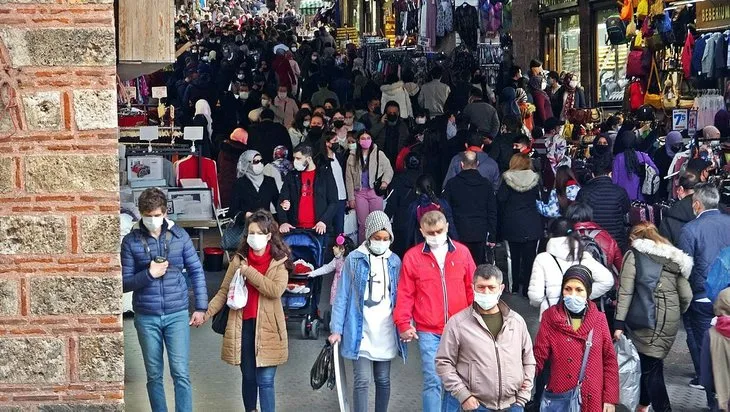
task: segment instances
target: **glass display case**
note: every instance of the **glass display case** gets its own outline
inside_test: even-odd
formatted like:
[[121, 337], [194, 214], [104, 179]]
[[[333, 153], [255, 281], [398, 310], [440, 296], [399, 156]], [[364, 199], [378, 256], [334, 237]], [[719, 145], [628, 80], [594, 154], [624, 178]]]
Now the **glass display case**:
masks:
[[580, 29], [579, 18], [578, 14], [557, 18], [557, 62], [558, 72], [571, 72], [580, 76], [581, 69], [580, 54]]
[[629, 45], [611, 45], [607, 40], [607, 34], [605, 22], [608, 17], [617, 14], [615, 10], [611, 9], [607, 10], [600, 10], [595, 13], [595, 21], [596, 33], [595, 40], [596, 60], [595, 64], [596, 76], [597, 81], [595, 86], [597, 99], [599, 104], [611, 104], [609, 103], [621, 104], [624, 97], [624, 92], [628, 82], [626, 79], [626, 65], [629, 52]]

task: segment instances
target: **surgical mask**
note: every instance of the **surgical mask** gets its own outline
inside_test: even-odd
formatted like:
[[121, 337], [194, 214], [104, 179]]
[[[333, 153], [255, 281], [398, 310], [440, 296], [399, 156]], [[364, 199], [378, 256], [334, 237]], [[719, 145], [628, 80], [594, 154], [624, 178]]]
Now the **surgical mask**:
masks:
[[352, 118], [345, 118], [344, 123], [345, 125], [352, 126], [354, 123], [354, 119]]
[[421, 125], [422, 125], [426, 123], [426, 118], [424, 117], [418, 117], [415, 119], [415, 123]]
[[239, 80], [243, 80], [245, 77], [245, 75], [243, 74], [238, 74], [237, 77]]
[[250, 167], [252, 168], [252, 173], [255, 175], [261, 175], [263, 172], [264, 167], [263, 163], [257, 163], [259, 164], [254, 164]]
[[295, 170], [301, 172], [306, 170], [308, 166], [308, 162], [303, 160], [299, 160], [295, 159], [293, 162], [293, 166]]
[[295, 47], [291, 47], [291, 51], [294, 52], [298, 51], [297, 50], [297, 48]]
[[573, 80], [569, 82], [569, 86], [572, 88], [576, 88], [578, 84], [578, 82], [574, 80]]
[[544, 80], [541, 84], [541, 90], [543, 90], [547, 88], [547, 82], [545, 81]]
[[303, 127], [308, 128], [310, 124], [310, 121], [305, 120], [302, 124], [303, 124]]
[[281, 99], [285, 99], [287, 97], [287, 93], [285, 92], [280, 92], [276, 95]]
[[372, 144], [372, 140], [370, 139], [365, 139], [363, 140], [359, 140], [360, 146], [364, 149], [366, 150], [370, 148]]
[[247, 239], [247, 243], [252, 250], [256, 251], [260, 251], [265, 249], [268, 243], [267, 235], [263, 234], [248, 234]]
[[240, 92], [239, 94], [240, 98], [246, 100], [244, 99], [248, 99], [249, 96], [249, 92]]
[[267, 99], [262, 99], [261, 102], [262, 107], [267, 107], [269, 104], [269, 100]]
[[355, 152], [357, 149], [357, 143], [349, 143], [348, 146], [349, 151], [351, 152]]
[[432, 236], [425, 236], [426, 243], [427, 243], [429, 247], [433, 248], [437, 248], [443, 246], [447, 241], [447, 232], [446, 234], [445, 232], [438, 235]]
[[204, 56], [200, 59], [203, 59], [201, 60], [205, 62], [209, 61], [209, 57], [208, 56]]
[[489, 310], [493, 308], [498, 304], [501, 294], [497, 294], [479, 293], [475, 291], [474, 294], [474, 301], [484, 310]]
[[317, 59], [317, 56], [311, 56], [311, 59], [314, 63]]
[[457, 128], [455, 123], [453, 122], [448, 122], [446, 132], [448, 140], [449, 139], [453, 138], [457, 133]]
[[142, 221], [145, 227], [149, 230], [155, 232], [161, 229], [162, 226], [164, 221], [164, 217], [160, 216], [161, 217], [150, 217], [144, 216], [143, 218], [142, 216]]
[[340, 120], [338, 119], [333, 121], [333, 126], [338, 129], [344, 126], [344, 120]]
[[373, 255], [378, 256], [382, 255], [389, 249], [391, 242], [388, 240], [369, 240], [368, 248], [372, 253]]
[[587, 302], [586, 298], [576, 295], [566, 295], [568, 296], [563, 296], [563, 300], [566, 308], [569, 312], [574, 313], [579, 313], [583, 311], [586, 307]]

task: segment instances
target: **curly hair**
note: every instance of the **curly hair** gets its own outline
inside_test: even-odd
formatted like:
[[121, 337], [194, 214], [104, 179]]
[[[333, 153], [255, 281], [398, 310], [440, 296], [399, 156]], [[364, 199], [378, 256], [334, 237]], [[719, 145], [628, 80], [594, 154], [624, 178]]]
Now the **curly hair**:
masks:
[[294, 266], [291, 257], [291, 252], [288, 246], [283, 240], [280, 234], [278, 224], [270, 212], [263, 209], [259, 209], [246, 218], [244, 233], [242, 237], [241, 243], [236, 253], [242, 257], [247, 259], [250, 248], [246, 240], [248, 235], [248, 229], [252, 223], [256, 223], [264, 234], [271, 234], [272, 236], [269, 242], [271, 255], [274, 260], [286, 259], [285, 266], [288, 271], [292, 273]]

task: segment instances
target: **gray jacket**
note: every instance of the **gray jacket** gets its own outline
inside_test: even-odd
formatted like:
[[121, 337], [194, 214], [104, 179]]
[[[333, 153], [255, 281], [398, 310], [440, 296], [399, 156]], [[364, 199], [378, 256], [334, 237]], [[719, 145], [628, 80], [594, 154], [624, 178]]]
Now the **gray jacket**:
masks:
[[421, 91], [418, 100], [419, 105], [429, 111], [431, 117], [439, 116], [444, 113], [444, 105], [451, 91], [450, 87], [440, 81], [440, 78], [429, 82], [421, 86]]
[[500, 121], [496, 109], [489, 104], [483, 101], [477, 101], [467, 105], [464, 110], [463, 113], [472, 125], [478, 129], [487, 132], [491, 138], [495, 138], [499, 132], [500, 128]]

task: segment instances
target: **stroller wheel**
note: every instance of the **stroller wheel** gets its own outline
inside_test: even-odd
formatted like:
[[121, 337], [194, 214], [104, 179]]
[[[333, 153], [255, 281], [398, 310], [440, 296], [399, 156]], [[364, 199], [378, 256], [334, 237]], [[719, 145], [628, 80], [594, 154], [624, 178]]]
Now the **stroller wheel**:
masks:
[[303, 339], [307, 339], [309, 335], [309, 332], [307, 326], [307, 320], [305, 319], [303, 319], [300, 326], [300, 331]]
[[316, 340], [319, 338], [320, 320], [316, 319], [314, 319], [311, 324], [311, 328], [310, 335], [309, 334], [310, 339]]

